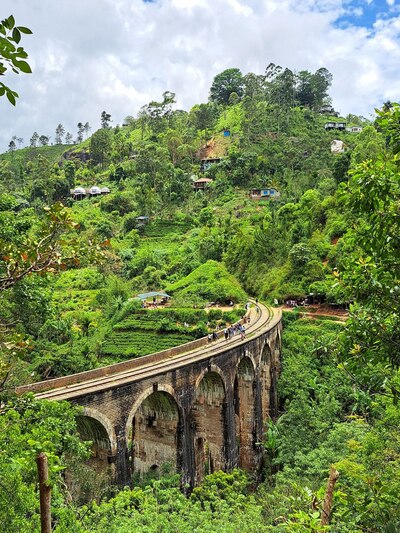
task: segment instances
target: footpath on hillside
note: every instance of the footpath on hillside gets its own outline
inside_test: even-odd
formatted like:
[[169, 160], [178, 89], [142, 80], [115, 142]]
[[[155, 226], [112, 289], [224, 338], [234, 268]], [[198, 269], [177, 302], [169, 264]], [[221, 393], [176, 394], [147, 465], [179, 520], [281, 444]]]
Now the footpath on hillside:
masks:
[[349, 311], [346, 309], [340, 309], [334, 308], [326, 304], [316, 304], [305, 307], [292, 307], [287, 305], [281, 306], [282, 312], [293, 312], [300, 313], [301, 315], [312, 319], [325, 318], [344, 323], [347, 319], [349, 315]]

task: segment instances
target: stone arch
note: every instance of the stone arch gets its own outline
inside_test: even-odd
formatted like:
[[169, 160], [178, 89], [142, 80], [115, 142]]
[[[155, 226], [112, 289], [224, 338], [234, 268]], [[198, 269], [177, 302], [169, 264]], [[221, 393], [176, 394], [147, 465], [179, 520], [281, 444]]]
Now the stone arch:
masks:
[[211, 473], [217, 470], [224, 470], [226, 466], [225, 448], [226, 438], [226, 389], [221, 372], [215, 367], [211, 365], [207, 371], [202, 373], [196, 383], [196, 394], [190, 416], [190, 418], [194, 431], [195, 475], [195, 484], [199, 484], [203, 478], [205, 474]]
[[219, 375], [224, 386], [225, 391], [226, 389], [226, 381], [225, 376], [221, 368], [214, 364], [209, 364], [207, 368], [203, 369], [199, 375], [198, 376], [195, 382], [195, 390], [197, 391], [202, 380], [203, 380], [204, 376], [211, 372], [215, 373]]
[[117, 450], [117, 441], [115, 431], [113, 426], [107, 417], [97, 410], [89, 407], [85, 407], [82, 415], [77, 415], [77, 429], [80, 436], [83, 440], [92, 442], [91, 449], [91, 456], [87, 463], [98, 472], [108, 472], [114, 475], [114, 470], [113, 465]]
[[270, 402], [271, 376], [272, 350], [271, 352], [270, 344], [266, 341], [262, 350], [260, 360], [260, 366], [259, 373], [260, 377], [261, 393], [261, 407], [262, 421], [265, 422], [269, 418]]
[[178, 458], [181, 447], [181, 441], [182, 410], [178, 404], [172, 387], [166, 385], [156, 385], [145, 390], [136, 401], [128, 416], [126, 433], [128, 441], [128, 447], [131, 451], [131, 466], [132, 474], [138, 474], [141, 478], [146, 472], [156, 475], [168, 466], [170, 470], [175, 471], [179, 469]]
[[244, 469], [251, 471], [255, 466], [254, 462], [255, 456], [254, 449], [256, 441], [255, 414], [255, 372], [253, 362], [249, 357], [246, 356], [241, 358], [237, 366], [234, 384], [234, 400], [235, 420], [236, 440], [238, 447], [239, 466]]

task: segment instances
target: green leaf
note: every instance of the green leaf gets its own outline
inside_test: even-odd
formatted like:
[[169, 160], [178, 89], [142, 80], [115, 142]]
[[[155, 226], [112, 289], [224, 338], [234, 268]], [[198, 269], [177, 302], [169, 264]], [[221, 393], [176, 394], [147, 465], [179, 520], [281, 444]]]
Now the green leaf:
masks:
[[11, 104], [15, 106], [16, 104], [16, 99], [14, 95], [16, 95], [17, 94], [10, 91], [7, 91], [6, 94], [7, 98]]
[[14, 60], [13, 62], [16, 67], [22, 72], [27, 73], [32, 73], [32, 72], [31, 68], [28, 63], [24, 61], [20, 61]]
[[18, 29], [16, 28], [14, 28], [12, 33], [12, 37], [15, 42], [18, 43], [19, 43], [21, 39], [21, 35]]
[[19, 25], [18, 29], [21, 33], [28, 34], [32, 34], [32, 32], [29, 28], [20, 26]]

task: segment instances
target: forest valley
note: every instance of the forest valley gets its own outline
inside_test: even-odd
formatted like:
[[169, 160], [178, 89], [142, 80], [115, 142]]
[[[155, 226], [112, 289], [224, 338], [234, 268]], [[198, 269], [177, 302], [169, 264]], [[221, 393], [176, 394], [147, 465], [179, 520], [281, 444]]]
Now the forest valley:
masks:
[[[102, 127], [89, 136], [90, 125], [78, 125], [78, 143], [63, 142], [64, 128], [59, 129], [54, 147], [33, 134], [29, 147], [17, 149], [15, 141], [0, 158], [0, 353], [0, 530], [8, 533], [40, 531], [36, 455], [45, 451], [50, 467], [53, 531], [58, 532], [262, 532], [398, 532], [400, 528], [400, 382], [399, 375], [400, 353], [400, 105], [387, 102], [372, 121], [356, 116], [339, 117], [332, 107], [328, 92], [332, 78], [327, 70], [293, 72], [271, 64], [261, 76], [231, 68], [214, 77], [208, 102], [195, 105], [189, 112], [174, 109], [175, 94], [168, 91], [114, 128], [109, 114], [102, 112]], [[300, 307], [284, 314], [282, 369], [278, 385], [279, 417], [265, 421], [263, 482], [257, 484], [242, 471], [213, 473], [187, 497], [180, 490], [179, 476], [165, 465], [162, 476], [151, 476], [122, 491], [85, 464], [91, 447], [80, 440], [75, 420], [80, 410], [64, 402], [37, 401], [31, 396], [14, 396], [14, 386], [77, 372], [148, 354], [198, 338], [237, 320], [249, 295], [271, 304], [303, 299], [312, 293], [314, 301], [350, 309], [346, 324], [329, 318], [309, 319]], [[320, 519], [330, 466], [339, 472], [329, 524]], [[172, 297], [168, 306], [144, 310], [136, 295], [151, 291], [163, 291]], [[277, 191], [277, 198], [251, 198], [252, 189]], [[210, 302], [232, 304], [231, 309], [204, 311]], [[88, 194], [91, 187], [106, 190], [107, 194]], [[331, 152], [332, 141], [341, 141], [339, 152]], [[346, 123], [347, 128], [325, 127], [328, 123]], [[196, 183], [205, 177], [204, 188], [197, 190]], [[82, 187], [80, 199], [73, 191]]]

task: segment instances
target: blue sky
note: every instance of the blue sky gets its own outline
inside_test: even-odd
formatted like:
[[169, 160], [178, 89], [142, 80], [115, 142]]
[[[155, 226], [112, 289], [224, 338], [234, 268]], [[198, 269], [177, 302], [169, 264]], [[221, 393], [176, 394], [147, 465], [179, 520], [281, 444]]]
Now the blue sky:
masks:
[[345, 4], [346, 13], [343, 16], [339, 17], [336, 23], [340, 27], [357, 26], [372, 29], [377, 20], [392, 18], [398, 16], [400, 7], [399, 2], [382, 0], [373, 0], [369, 1], [363, 0], [354, 0]]
[[0, 151], [6, 150], [13, 134], [23, 138], [27, 145], [34, 131], [54, 138], [56, 126], [60, 123], [76, 137], [77, 122], [89, 122], [93, 133], [100, 125], [100, 113], [105, 110], [112, 115], [114, 125], [121, 124], [126, 116], [137, 114], [141, 106], [152, 100], [159, 100], [165, 90], [176, 92], [178, 108], [188, 110], [195, 104], [206, 101], [214, 76], [226, 68], [237, 67], [245, 74], [249, 72], [261, 74], [270, 62], [298, 71], [307, 69], [313, 72], [324, 66], [334, 75], [330, 92], [335, 108], [344, 115], [351, 113], [371, 117], [375, 109], [387, 100], [400, 101], [400, 2], [393, 0], [260, 0], [157, 0], [153, 2], [142, 0], [69, 0], [65, 2], [50, 0], [0, 0], [0, 20], [13, 13], [18, 24], [30, 27], [34, 35], [24, 36], [23, 44], [28, 52], [33, 73], [29, 75], [9, 75], [3, 80], [21, 95], [15, 109], [4, 98], [0, 98]]

